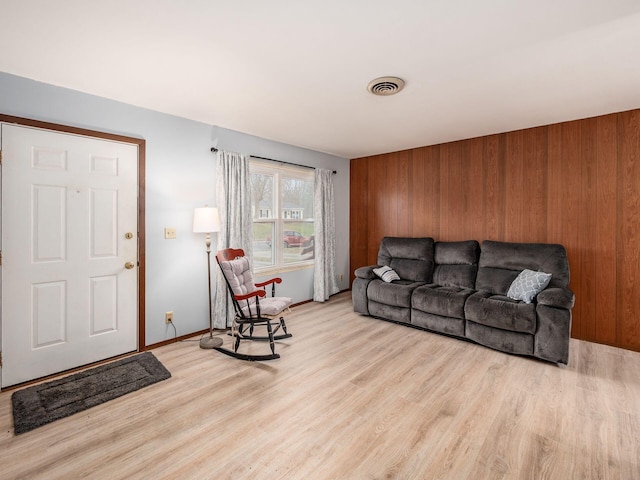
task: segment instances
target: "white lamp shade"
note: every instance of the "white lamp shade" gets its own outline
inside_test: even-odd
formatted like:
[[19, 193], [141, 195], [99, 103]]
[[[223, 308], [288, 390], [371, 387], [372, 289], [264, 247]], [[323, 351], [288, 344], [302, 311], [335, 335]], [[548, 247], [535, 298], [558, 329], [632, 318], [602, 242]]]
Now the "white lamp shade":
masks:
[[200, 207], [194, 209], [193, 233], [205, 233], [220, 232], [220, 222], [218, 209], [215, 207]]

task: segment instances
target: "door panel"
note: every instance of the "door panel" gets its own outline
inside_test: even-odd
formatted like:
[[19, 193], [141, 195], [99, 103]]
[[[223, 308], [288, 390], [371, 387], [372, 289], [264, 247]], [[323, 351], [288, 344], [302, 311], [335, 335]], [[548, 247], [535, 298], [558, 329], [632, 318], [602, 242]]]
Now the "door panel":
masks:
[[117, 257], [117, 240], [116, 236], [117, 224], [117, 213], [118, 202], [117, 191], [113, 190], [97, 190], [93, 189], [91, 192], [91, 258], [94, 259], [98, 258]]
[[[2, 387], [8, 386], [136, 350], [138, 343], [138, 286], [137, 268], [124, 269], [125, 262], [137, 263], [137, 221], [138, 149], [136, 145], [15, 125], [2, 124], [3, 163], [2, 168], [2, 348], [3, 354]], [[134, 233], [129, 239], [126, 232]]]
[[35, 349], [52, 345], [64, 343], [66, 339], [66, 282], [63, 281], [33, 284], [32, 287], [32, 296], [33, 302], [32, 306], [31, 327], [33, 334], [32, 348]]
[[66, 191], [64, 187], [40, 185], [32, 185], [33, 196], [32, 201], [32, 214], [33, 218], [32, 235], [32, 259], [33, 263], [64, 261], [66, 254]]
[[117, 287], [118, 279], [117, 275], [104, 276], [91, 278], [91, 335], [96, 335], [117, 330]]

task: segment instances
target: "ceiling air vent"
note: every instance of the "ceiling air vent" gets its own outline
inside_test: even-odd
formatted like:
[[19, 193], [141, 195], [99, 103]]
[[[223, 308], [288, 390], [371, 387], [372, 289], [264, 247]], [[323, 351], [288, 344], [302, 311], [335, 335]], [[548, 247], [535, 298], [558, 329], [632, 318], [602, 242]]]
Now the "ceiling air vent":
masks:
[[395, 94], [401, 91], [405, 87], [405, 82], [401, 79], [397, 77], [388, 76], [374, 79], [368, 85], [368, 91], [375, 95], [383, 96], [387, 96]]

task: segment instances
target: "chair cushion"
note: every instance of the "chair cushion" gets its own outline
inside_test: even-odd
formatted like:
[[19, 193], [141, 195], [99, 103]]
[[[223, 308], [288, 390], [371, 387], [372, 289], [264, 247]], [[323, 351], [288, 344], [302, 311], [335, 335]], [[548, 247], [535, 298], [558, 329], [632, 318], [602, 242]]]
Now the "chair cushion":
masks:
[[[292, 298], [286, 297], [262, 297], [259, 301], [261, 316], [277, 316], [290, 307], [292, 303]], [[256, 305], [247, 306], [245, 302], [241, 302], [242, 307], [242, 311], [245, 316], [257, 317]]]
[[379, 279], [375, 279], [370, 282], [367, 289], [368, 300], [389, 306], [411, 308], [411, 296], [414, 289], [423, 284], [418, 282], [413, 282], [406, 280], [401, 280], [390, 283], [386, 283]]
[[[236, 295], [243, 295], [253, 292], [257, 290], [253, 277], [248, 257], [239, 257], [233, 260], [220, 262], [220, 266], [224, 276], [227, 280], [232, 291]], [[292, 298], [284, 297], [264, 297], [259, 300], [261, 316], [276, 316], [280, 314], [292, 304]], [[256, 300], [256, 296], [252, 298], [238, 302], [243, 314], [248, 317], [257, 317]]]
[[219, 263], [224, 276], [227, 280], [232, 291], [236, 295], [243, 295], [255, 291], [256, 289], [248, 257], [239, 257], [229, 261], [223, 261]]
[[467, 299], [465, 306], [465, 319], [482, 325], [499, 328], [505, 330], [524, 333], [535, 334], [536, 330], [536, 313], [534, 304], [528, 304], [515, 300], [503, 295], [494, 295], [488, 292], [476, 292]]
[[412, 295], [412, 308], [425, 312], [442, 316], [455, 318], [464, 319], [464, 306], [467, 298], [475, 292], [473, 290], [454, 287], [447, 287], [434, 284], [419, 286]]

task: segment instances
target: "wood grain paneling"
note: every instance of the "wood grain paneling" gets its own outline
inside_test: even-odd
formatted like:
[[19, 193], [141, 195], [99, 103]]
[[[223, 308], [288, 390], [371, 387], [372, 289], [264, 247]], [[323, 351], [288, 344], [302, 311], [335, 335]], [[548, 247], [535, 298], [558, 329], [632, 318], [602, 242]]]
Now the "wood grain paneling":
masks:
[[[367, 162], [363, 160], [353, 160], [350, 164], [350, 205], [359, 205], [358, 210], [350, 209], [350, 228], [351, 232], [368, 232], [368, 177]], [[365, 242], [358, 242], [360, 243], [350, 245], [350, 258], [352, 265], [364, 265], [368, 257], [368, 251], [369, 245]]]
[[597, 338], [604, 343], [615, 344], [616, 340], [617, 308], [616, 295], [609, 294], [616, 289], [617, 264], [616, 259], [617, 232], [616, 228], [618, 215], [616, 202], [617, 156], [617, 115], [608, 115], [597, 118], [596, 196], [596, 216], [595, 237], [598, 242], [594, 245], [596, 266], [595, 281], [595, 302], [596, 330], [593, 338]]
[[510, 241], [560, 243], [567, 248], [571, 270], [571, 287], [576, 294], [572, 330], [574, 337], [640, 351], [640, 187], [640, 109], [626, 112], [397, 152], [351, 160], [351, 269], [375, 263], [380, 240], [384, 236], [430, 236], [438, 240], [488, 239]]
[[562, 167], [563, 163], [562, 152], [562, 124], [557, 124], [548, 127], [548, 141], [547, 150], [548, 154], [547, 177], [547, 212], [546, 216], [547, 234], [547, 242], [552, 243], [562, 243], [563, 221], [562, 201], [564, 193], [563, 176]]
[[480, 236], [487, 239], [496, 239], [501, 238], [504, 230], [504, 159], [503, 142], [500, 141], [501, 136], [495, 135], [485, 137], [483, 157], [484, 174], [482, 178], [484, 185], [484, 193], [483, 197], [484, 201], [484, 227]]
[[450, 219], [456, 207], [457, 199], [452, 193], [450, 182], [452, 165], [451, 164], [451, 150], [455, 149], [454, 144], [445, 144], [440, 147], [440, 157], [441, 159], [439, 172], [441, 189], [440, 194], [440, 204], [439, 221], [440, 227], [439, 232], [443, 240], [449, 240]]
[[523, 131], [509, 132], [505, 137], [506, 145], [505, 192], [505, 232], [509, 232], [509, 237], [511, 241], [519, 242], [524, 240], [523, 234], [524, 210], [524, 205], [530, 201], [524, 196], [523, 183], [525, 176], [523, 158]]
[[[395, 194], [396, 189], [390, 189], [385, 186], [385, 181], [388, 177], [388, 161], [383, 157], [379, 157], [371, 160], [373, 168], [369, 170], [368, 190], [366, 193], [368, 200], [369, 207], [367, 211], [368, 219], [367, 221], [369, 228], [365, 234], [365, 238], [368, 243], [368, 252], [374, 252], [375, 257], [374, 262], [377, 257], [376, 253], [380, 243], [381, 238], [386, 235], [394, 235], [395, 231], [385, 210], [385, 205], [389, 203], [390, 197]], [[386, 219], [383, 223], [379, 219]]]
[[617, 339], [621, 347], [636, 348], [640, 343], [640, 275], [640, 119], [640, 109], [619, 114], [618, 123], [618, 197], [619, 219], [617, 229], [619, 233], [618, 242], [618, 306]]
[[410, 207], [412, 202], [413, 188], [413, 184], [411, 180], [411, 170], [412, 164], [409, 151], [405, 151], [397, 153], [397, 184], [399, 189], [396, 201], [396, 208], [395, 213], [397, 220], [397, 225], [396, 229], [397, 235], [405, 237], [412, 236], [412, 211]]
[[412, 236], [419, 236], [420, 232], [440, 230], [440, 164], [439, 149], [428, 147], [411, 151], [412, 155], [412, 173], [413, 202], [408, 207], [413, 210], [412, 223]]
[[523, 201], [523, 227], [522, 238], [530, 242], [543, 242], [546, 238], [546, 224], [545, 220], [547, 208], [547, 193], [546, 174], [547, 168], [546, 129], [536, 128], [524, 131], [523, 142], [523, 169], [524, 173], [523, 182], [523, 197], [528, 200]]
[[[578, 121], [562, 123], [562, 179], [563, 189], [560, 210], [557, 214], [562, 215], [562, 235], [560, 243], [566, 247], [571, 269], [571, 287], [575, 293], [579, 291], [581, 270], [579, 236], [580, 197], [581, 190], [580, 177], [581, 170], [580, 153], [580, 126]], [[583, 331], [583, 320], [580, 314], [583, 298], [576, 302], [573, 311], [574, 318], [580, 319], [573, 324], [573, 331], [578, 338], [584, 338]]]
[[581, 337], [589, 340], [596, 337], [596, 293], [595, 289], [596, 285], [596, 221], [597, 197], [595, 187], [596, 180], [595, 176], [597, 165], [597, 118], [592, 118], [580, 122], [580, 138], [581, 170], [580, 174], [581, 182], [579, 219], [580, 245], [580, 256], [579, 263], [582, 269], [579, 289], [583, 297], [581, 304], [581, 322], [582, 328]]
[[485, 142], [483, 138], [476, 138], [469, 141], [468, 157], [466, 160], [469, 169], [468, 180], [468, 191], [469, 193], [467, 215], [469, 221], [464, 223], [464, 236], [470, 238], [474, 236], [475, 232], [484, 230], [484, 196], [483, 168], [484, 166], [482, 161], [470, 161], [473, 159], [481, 159], [483, 156], [484, 146]]

